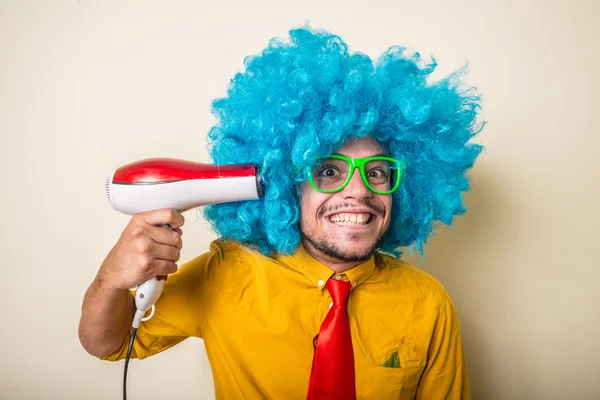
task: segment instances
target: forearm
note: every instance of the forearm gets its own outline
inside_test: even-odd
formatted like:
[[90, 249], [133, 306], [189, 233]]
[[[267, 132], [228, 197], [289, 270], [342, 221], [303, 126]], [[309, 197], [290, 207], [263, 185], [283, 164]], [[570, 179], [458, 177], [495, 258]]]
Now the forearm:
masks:
[[121, 345], [127, 336], [130, 329], [134, 311], [133, 299], [128, 289], [119, 289], [111, 288], [104, 284], [101, 278], [97, 277], [88, 288], [83, 301], [82, 312], [79, 327], [79, 339], [85, 350], [92, 355], [99, 357], [105, 356], [111, 353]]

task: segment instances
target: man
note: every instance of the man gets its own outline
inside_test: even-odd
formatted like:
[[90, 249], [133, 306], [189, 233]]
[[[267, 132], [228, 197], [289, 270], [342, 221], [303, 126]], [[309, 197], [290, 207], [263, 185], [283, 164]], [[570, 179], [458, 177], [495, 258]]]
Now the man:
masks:
[[[129, 288], [153, 276], [170, 274], [153, 318], [143, 323], [137, 332], [131, 357], [144, 358], [172, 347], [188, 337], [202, 337], [211, 363], [217, 399], [329, 399], [466, 399], [470, 397], [457, 313], [443, 286], [432, 277], [400, 260], [398, 247], [416, 245], [421, 251], [435, 221], [450, 223], [454, 215], [463, 213], [461, 192], [469, 188], [464, 172], [471, 167], [482, 147], [467, 143], [476, 132], [474, 122], [478, 98], [457, 88], [456, 75], [430, 86], [424, 81], [435, 65], [421, 66], [418, 56], [407, 57], [399, 47], [388, 50], [374, 69], [371, 59], [359, 53], [349, 54], [345, 42], [330, 33], [303, 28], [290, 31], [291, 44], [273, 40], [260, 56], [247, 59], [246, 70], [231, 81], [227, 97], [213, 103], [220, 121], [210, 132], [212, 159], [217, 163], [254, 163], [259, 165], [265, 191], [262, 200], [207, 206], [204, 213], [220, 236], [206, 252], [177, 269], [184, 216], [172, 210], [157, 210], [134, 215], [85, 295], [80, 327], [80, 340], [88, 353], [108, 361], [125, 358], [134, 308]], [[168, 223], [174, 231], [157, 226]]]

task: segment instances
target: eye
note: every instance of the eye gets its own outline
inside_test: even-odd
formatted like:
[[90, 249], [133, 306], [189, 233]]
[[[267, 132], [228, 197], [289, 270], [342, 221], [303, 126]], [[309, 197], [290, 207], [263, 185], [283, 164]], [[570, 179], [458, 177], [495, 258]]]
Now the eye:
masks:
[[387, 177], [387, 172], [381, 169], [372, 169], [368, 171], [368, 177], [372, 178], [376, 178], [378, 179]]
[[317, 174], [320, 177], [335, 177], [339, 175], [340, 173], [336, 168], [329, 166], [325, 166], [318, 171]]

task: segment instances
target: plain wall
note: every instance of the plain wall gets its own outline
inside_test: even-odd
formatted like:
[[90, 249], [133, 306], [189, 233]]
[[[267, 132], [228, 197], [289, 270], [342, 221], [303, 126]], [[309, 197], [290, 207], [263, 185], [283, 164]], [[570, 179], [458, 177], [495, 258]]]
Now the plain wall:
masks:
[[[85, 353], [76, 334], [83, 295], [129, 218], [112, 210], [105, 199], [104, 182], [114, 168], [138, 159], [160, 156], [206, 161], [205, 136], [213, 122], [209, 102], [224, 94], [229, 78], [242, 69], [244, 56], [260, 52], [272, 36], [286, 36], [289, 29], [310, 20], [313, 26], [339, 33], [354, 50], [376, 57], [392, 45], [399, 44], [436, 58], [439, 67], [434, 79], [469, 63], [468, 83], [476, 85], [483, 97], [483, 116], [488, 124], [476, 141], [487, 147], [470, 173], [473, 189], [464, 196], [469, 213], [456, 219], [451, 227], [440, 227], [425, 248], [425, 257], [415, 254], [407, 259], [437, 277], [451, 294], [459, 313], [474, 399], [600, 399], [600, 334], [598, 242], [599, 127], [599, 3], [595, 1], [344, 1], [312, 0], [294, 3], [259, 0], [249, 2], [151, 1], [0, 1], [0, 160], [2, 183], [0, 230], [0, 399], [120, 399], [124, 363], [102, 362]], [[213, 399], [212, 376], [201, 339], [191, 339], [162, 354], [129, 366], [128, 388], [130, 399]], [[183, 262], [206, 250], [215, 236], [192, 210], [185, 214]]]

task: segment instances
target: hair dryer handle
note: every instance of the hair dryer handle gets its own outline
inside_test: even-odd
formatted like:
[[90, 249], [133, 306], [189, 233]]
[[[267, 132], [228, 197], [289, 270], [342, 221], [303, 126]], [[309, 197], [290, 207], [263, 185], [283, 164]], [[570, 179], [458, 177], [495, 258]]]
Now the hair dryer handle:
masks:
[[[154, 315], [155, 309], [155, 305], [154, 305], [162, 293], [167, 276], [159, 276], [147, 280], [137, 286], [135, 299], [136, 311], [132, 325], [135, 329], [139, 328], [140, 322], [149, 320]], [[150, 308], [153, 310], [148, 317], [143, 317]], [[161, 227], [165, 227], [170, 229], [170, 225], [160, 225]]]
[[[136, 290], [135, 304], [137, 309], [134, 318], [132, 326], [135, 328], [139, 328], [140, 322], [148, 320], [154, 315], [155, 305], [154, 305], [162, 293], [165, 281], [164, 279], [159, 280], [155, 277], [145, 281], [139, 285]], [[151, 313], [148, 317], [143, 317], [149, 309], [153, 309]]]

